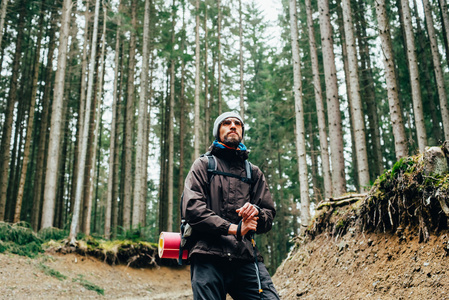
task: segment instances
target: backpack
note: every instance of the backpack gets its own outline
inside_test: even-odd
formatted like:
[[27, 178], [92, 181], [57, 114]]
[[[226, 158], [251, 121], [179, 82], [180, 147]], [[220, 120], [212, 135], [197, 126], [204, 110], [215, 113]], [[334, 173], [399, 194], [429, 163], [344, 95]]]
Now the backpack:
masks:
[[[240, 179], [243, 182], [250, 184], [252, 190], [252, 182], [253, 184], [252, 175], [252, 167], [251, 163], [247, 159], [245, 162], [246, 177], [242, 177], [234, 174], [220, 171], [217, 170], [217, 162], [216, 157], [209, 152], [208, 152], [200, 156], [202, 157], [206, 156], [208, 159], [208, 165], [207, 170], [208, 180], [207, 184], [209, 185], [213, 176], [218, 175], [231, 177]], [[187, 223], [183, 214], [182, 208], [183, 204], [183, 193], [180, 200], [181, 226], [180, 224], [181, 239], [179, 251], [178, 265], [183, 265], [182, 254], [183, 256], [183, 251], [190, 248], [191, 241], [190, 237], [192, 236], [193, 232], [192, 227]], [[207, 206], [210, 207], [209, 201], [211, 200], [207, 196]]]

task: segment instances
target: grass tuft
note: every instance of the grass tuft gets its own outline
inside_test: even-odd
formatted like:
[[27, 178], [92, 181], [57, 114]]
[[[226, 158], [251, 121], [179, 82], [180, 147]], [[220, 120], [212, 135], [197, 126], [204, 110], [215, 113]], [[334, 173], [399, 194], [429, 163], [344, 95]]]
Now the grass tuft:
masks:
[[73, 282], [78, 282], [84, 287], [89, 290], [91, 290], [96, 292], [99, 294], [104, 296], [104, 289], [92, 283], [85, 279], [83, 275], [79, 274], [77, 278], [72, 279]]

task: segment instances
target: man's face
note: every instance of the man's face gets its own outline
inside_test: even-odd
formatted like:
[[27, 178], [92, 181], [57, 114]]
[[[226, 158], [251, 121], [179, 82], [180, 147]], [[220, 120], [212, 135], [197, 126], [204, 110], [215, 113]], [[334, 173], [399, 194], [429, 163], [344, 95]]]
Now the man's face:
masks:
[[220, 126], [219, 133], [220, 141], [221, 141], [228, 146], [235, 148], [237, 147], [242, 140], [242, 130], [243, 132], [242, 123], [237, 118], [233, 118], [231, 117], [226, 119], [222, 122]]

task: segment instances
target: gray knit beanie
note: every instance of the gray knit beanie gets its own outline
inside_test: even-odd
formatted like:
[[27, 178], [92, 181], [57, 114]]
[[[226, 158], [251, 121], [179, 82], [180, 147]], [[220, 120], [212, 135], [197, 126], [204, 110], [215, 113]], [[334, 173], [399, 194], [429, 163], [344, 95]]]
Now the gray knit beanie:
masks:
[[242, 125], [242, 137], [244, 133], [244, 124], [243, 120], [240, 115], [234, 112], [225, 112], [218, 116], [214, 123], [213, 132], [214, 137], [218, 140], [219, 140], [219, 128], [221, 123], [226, 119], [231, 117], [236, 118], [241, 121]]

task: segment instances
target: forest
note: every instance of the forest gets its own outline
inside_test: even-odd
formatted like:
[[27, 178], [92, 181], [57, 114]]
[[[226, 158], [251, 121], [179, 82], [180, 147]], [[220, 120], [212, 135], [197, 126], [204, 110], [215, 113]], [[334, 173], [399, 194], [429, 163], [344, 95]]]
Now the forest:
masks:
[[273, 271], [287, 255], [294, 236], [304, 233], [319, 201], [351, 192], [366, 192], [378, 176], [403, 157], [415, 154], [449, 139], [449, 117], [447, 87], [449, 80], [449, 12], [446, 0], [278, 0], [280, 9], [265, 13], [276, 14], [274, 22], [268, 21], [259, 1], [253, 0], [1, 0], [0, 11], [0, 148], [0, 221], [14, 223], [23, 222], [36, 231], [50, 227], [65, 229], [71, 241], [81, 234], [113, 239], [138, 236], [149, 241], [156, 241], [160, 231], [179, 231], [179, 205], [185, 177], [195, 159], [205, 152], [213, 141], [212, 128], [215, 118], [224, 111], [237, 111], [245, 120], [245, 143], [250, 151], [249, 160], [263, 171], [276, 204], [277, 214], [271, 233], [257, 237], [258, 246], [265, 255], [267, 267]]

